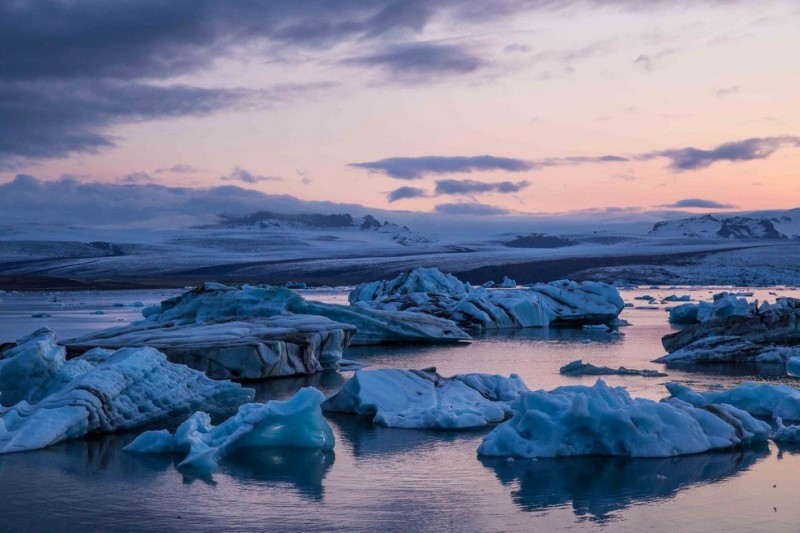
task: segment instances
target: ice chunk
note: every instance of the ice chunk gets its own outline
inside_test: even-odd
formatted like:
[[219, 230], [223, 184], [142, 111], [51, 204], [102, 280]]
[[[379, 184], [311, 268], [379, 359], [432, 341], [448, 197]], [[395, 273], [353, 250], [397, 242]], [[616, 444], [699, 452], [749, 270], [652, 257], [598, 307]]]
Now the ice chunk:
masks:
[[785, 444], [800, 444], [800, 425], [793, 425], [787, 426], [783, 424], [782, 418], [778, 417], [776, 420], [777, 428], [771, 435], [771, 439], [778, 443]]
[[178, 453], [186, 455], [179, 465], [203, 471], [214, 471], [225, 456], [238, 451], [279, 447], [302, 448], [314, 448], [332, 451], [335, 442], [333, 432], [323, 416], [320, 407], [325, 398], [323, 394], [313, 387], [300, 389], [291, 399], [284, 401], [270, 401], [264, 404], [250, 403], [241, 406], [236, 414], [218, 426], [212, 426], [210, 416], [204, 412], [196, 412], [177, 428], [174, 435], [165, 430], [144, 432], [123, 450], [130, 452], [145, 453]]
[[787, 374], [794, 377], [800, 377], [800, 355], [791, 358], [786, 362], [786, 366]]
[[196, 323], [178, 325], [174, 322], [147, 322], [105, 330], [65, 342], [70, 353], [80, 353], [91, 347], [113, 348], [143, 346], [149, 346], [164, 352], [172, 362], [180, 363], [205, 372], [210, 377], [217, 379], [246, 379], [250, 380], [308, 374], [327, 369], [337, 369], [343, 353], [356, 331], [355, 326], [335, 322], [325, 317], [310, 315], [279, 315], [267, 318], [225, 318]]
[[354, 326], [358, 329], [350, 344], [355, 345], [407, 342], [427, 343], [448, 342], [459, 342], [471, 338], [452, 321], [419, 313], [390, 311], [308, 301], [292, 291], [284, 288], [263, 286], [246, 286], [241, 287], [227, 286], [216, 283], [205, 284], [174, 298], [164, 300], [158, 312], [143, 310], [147, 322], [172, 322], [177, 325], [209, 321], [224, 318], [239, 318], [270, 317], [287, 314], [324, 316], [334, 321]]
[[800, 356], [800, 347], [777, 346], [756, 344], [738, 336], [712, 336], [697, 340], [691, 344], [655, 360], [654, 362], [670, 365], [724, 363], [782, 363], [794, 356]]
[[653, 370], [643, 370], [629, 369], [622, 366], [616, 369], [602, 366], [596, 366], [589, 363], [585, 363], [581, 360], [575, 360], [561, 367], [559, 371], [562, 375], [578, 376], [591, 375], [633, 375], [645, 377], [664, 377], [666, 374]]
[[683, 295], [679, 296], [674, 294], [666, 297], [662, 299], [662, 303], [673, 302], [687, 302], [691, 301], [691, 295]]
[[237, 406], [252, 399], [254, 391], [231, 382], [213, 381], [200, 372], [168, 362], [163, 354], [151, 348], [126, 348], [114, 352], [98, 349], [66, 362], [64, 348], [57, 345], [53, 331], [43, 329], [19, 340], [18, 346], [4, 350], [0, 362], [0, 454], [43, 448], [65, 440], [79, 438], [89, 434], [131, 429], [189, 413], [201, 407], [215, 414], [228, 413]]
[[483, 440], [478, 450], [479, 455], [528, 458], [591, 455], [614, 455], [634, 457], [668, 457], [728, 448], [745, 443], [766, 440], [770, 426], [731, 406], [717, 406], [707, 409], [700, 409], [682, 401], [657, 402], [638, 398], [634, 399], [621, 387], [612, 388], [599, 379], [594, 386], [563, 386], [548, 392], [540, 390], [522, 394], [510, 404], [515, 416], [490, 432]]
[[800, 420], [800, 390], [784, 385], [756, 384], [749, 381], [732, 388], [720, 391], [696, 392], [685, 386], [677, 383], [668, 383], [666, 386], [672, 397], [680, 399], [698, 407], [703, 407], [715, 404], [727, 404], [747, 412], [754, 416], [774, 418], [781, 418], [785, 420]]
[[482, 287], [472, 287], [449, 274], [445, 274], [434, 268], [425, 268], [405, 273], [392, 280], [375, 282], [359, 285], [350, 293], [349, 300], [353, 307], [397, 311], [412, 311], [449, 319], [468, 329], [482, 330], [549, 326], [558, 325], [609, 324], [616, 318], [625, 306], [615, 287], [604, 283], [588, 282], [578, 283], [566, 280], [537, 284], [521, 289], [489, 289]]
[[374, 423], [388, 427], [458, 429], [479, 427], [502, 421], [510, 414], [507, 402], [528, 389], [516, 374], [509, 377], [483, 374], [460, 374], [447, 379], [436, 374], [435, 369], [415, 370], [381, 369], [358, 371], [344, 384], [340, 390], [323, 404], [323, 410], [373, 416]]

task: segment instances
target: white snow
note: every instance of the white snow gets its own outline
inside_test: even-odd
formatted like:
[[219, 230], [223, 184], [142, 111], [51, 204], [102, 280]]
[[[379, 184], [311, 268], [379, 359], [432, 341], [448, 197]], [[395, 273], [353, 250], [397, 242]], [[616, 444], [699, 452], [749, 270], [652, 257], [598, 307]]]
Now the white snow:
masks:
[[489, 456], [530, 458], [589, 455], [613, 455], [635, 457], [665, 457], [697, 453], [728, 448], [750, 442], [766, 440], [770, 428], [768, 424], [757, 420], [745, 412], [730, 406], [716, 406], [712, 409], [700, 409], [678, 400], [659, 402], [638, 398], [634, 399], [621, 387], [609, 387], [601, 379], [593, 386], [563, 386], [548, 392], [540, 390], [524, 393], [510, 404], [515, 414], [510, 420], [498, 426], [484, 438], [478, 450], [479, 455]]
[[241, 406], [236, 414], [217, 426], [212, 425], [210, 416], [204, 412], [196, 412], [178, 427], [173, 435], [165, 430], [144, 432], [123, 449], [128, 452], [143, 453], [179, 453], [185, 455], [178, 467], [190, 467], [204, 471], [214, 471], [224, 457], [234, 452], [277, 447], [333, 449], [335, 442], [333, 431], [324, 419], [320, 406], [325, 399], [323, 394], [313, 387], [300, 389], [291, 399], [284, 401], [270, 401], [264, 404], [250, 403]]
[[774, 418], [781, 418], [785, 420], [800, 420], [800, 390], [784, 385], [759, 384], [751, 382], [746, 382], [732, 388], [720, 391], [698, 392], [678, 383], [668, 383], [666, 387], [672, 396], [699, 407], [711, 405], [727, 404], [745, 411], [754, 416]]
[[113, 352], [96, 348], [82, 356], [66, 361], [66, 350], [56, 344], [55, 334], [44, 327], [19, 341], [18, 345], [3, 351], [0, 366], [0, 454], [43, 448], [65, 440], [79, 438], [89, 434], [131, 429], [189, 413], [201, 407], [215, 413], [224, 413], [253, 398], [254, 391], [231, 382], [210, 380], [203, 373], [167, 361], [163, 354], [151, 348], [127, 348]]
[[340, 390], [323, 404], [323, 410], [373, 416], [373, 422], [390, 427], [413, 428], [461, 429], [479, 427], [502, 421], [510, 414], [507, 402], [528, 389], [517, 375], [505, 376], [482, 374], [464, 374], [445, 379], [431, 370], [378, 369], [358, 371], [344, 384]]

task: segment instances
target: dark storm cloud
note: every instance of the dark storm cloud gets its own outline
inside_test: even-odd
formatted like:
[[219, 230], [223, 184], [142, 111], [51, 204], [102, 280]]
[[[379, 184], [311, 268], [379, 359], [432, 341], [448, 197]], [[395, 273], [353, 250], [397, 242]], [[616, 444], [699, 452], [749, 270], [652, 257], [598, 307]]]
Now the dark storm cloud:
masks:
[[383, 67], [392, 79], [410, 82], [428, 82], [437, 77], [458, 74], [466, 74], [476, 71], [485, 65], [484, 61], [464, 47], [457, 45], [421, 42], [392, 45], [373, 54], [345, 60], [344, 64], [375, 66]]
[[253, 184], [270, 181], [282, 181], [282, 178], [275, 176], [256, 175], [242, 168], [237, 166], [229, 174], [220, 177], [220, 180], [225, 181], [239, 181], [244, 183]]
[[524, 180], [517, 182], [503, 181], [505, 182], [485, 182], [473, 180], [440, 180], [436, 182], [435, 191], [437, 195], [469, 195], [491, 193], [512, 194], [530, 186], [530, 182]]
[[782, 136], [780, 137], [754, 138], [722, 144], [714, 148], [706, 150], [691, 147], [653, 152], [639, 157], [643, 159], [649, 159], [663, 157], [670, 160], [670, 168], [678, 172], [705, 168], [719, 161], [738, 162], [757, 160], [767, 158], [784, 146], [800, 147], [800, 137], [790, 136]]
[[316, 87], [284, 86], [269, 90], [209, 89], [179, 85], [161, 86], [128, 82], [98, 81], [87, 84], [79, 80], [0, 83], [0, 168], [11, 168], [28, 160], [59, 158], [74, 152], [93, 152], [115, 145], [116, 139], [107, 132], [107, 128], [116, 124], [166, 118], [207, 115], [223, 109], [258, 105], [265, 106], [291, 98], [303, 92], [315, 90]]
[[727, 203], [722, 203], [711, 200], [707, 200], [698, 198], [689, 198], [687, 199], [682, 199], [670, 204], [663, 204], [657, 207], [670, 208], [695, 208], [718, 209], [736, 208], [738, 206]]
[[422, 198], [427, 197], [427, 192], [423, 189], [414, 187], [404, 186], [387, 193], [387, 200], [391, 203], [404, 199]]
[[371, 162], [353, 163], [348, 166], [366, 169], [372, 172], [379, 172], [398, 179], [411, 180], [419, 179], [428, 174], [442, 174], [464, 172], [501, 170], [511, 172], [521, 172], [533, 169], [531, 162], [519, 159], [483, 155], [466, 157], [460, 156], [453, 157], [443, 156], [399, 157], [389, 158]]
[[504, 215], [510, 214], [509, 210], [503, 208], [475, 202], [463, 203], [448, 203], [436, 205], [434, 209], [436, 213], [446, 215], [464, 215], [481, 216]]

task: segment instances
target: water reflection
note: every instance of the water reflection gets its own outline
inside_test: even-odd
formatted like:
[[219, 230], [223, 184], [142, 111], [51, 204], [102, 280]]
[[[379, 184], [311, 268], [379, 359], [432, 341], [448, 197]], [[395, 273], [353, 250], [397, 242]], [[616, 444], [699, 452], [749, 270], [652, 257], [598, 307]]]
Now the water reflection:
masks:
[[252, 388], [256, 390], [255, 402], [265, 402], [269, 400], [283, 400], [292, 396], [300, 389], [304, 387], [315, 387], [328, 396], [333, 394], [339, 390], [350, 374], [345, 374], [335, 371], [326, 371], [309, 375], [266, 380], [262, 381], [242, 383], [246, 387]]
[[636, 459], [612, 457], [585, 457], [511, 461], [495, 458], [481, 458], [482, 465], [493, 471], [502, 484], [515, 487], [511, 494], [515, 504], [524, 511], [534, 512], [571, 503], [575, 514], [593, 521], [604, 522], [615, 519], [614, 513], [633, 504], [670, 498], [679, 491], [694, 485], [712, 483], [738, 475], [769, 454], [768, 446], [764, 445], [757, 448], [719, 453], [714, 453], [659, 459]]

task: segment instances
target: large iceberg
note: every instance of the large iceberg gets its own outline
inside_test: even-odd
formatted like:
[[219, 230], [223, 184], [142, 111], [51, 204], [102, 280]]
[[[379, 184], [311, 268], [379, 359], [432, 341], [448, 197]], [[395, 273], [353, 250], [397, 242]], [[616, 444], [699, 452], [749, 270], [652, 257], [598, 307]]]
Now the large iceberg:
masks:
[[458, 342], [471, 338], [451, 321], [419, 313], [370, 309], [308, 301], [289, 289], [265, 286], [228, 286], [216, 283], [205, 284], [176, 297], [162, 301], [159, 309], [143, 310], [146, 318], [143, 322], [158, 323], [168, 322], [178, 325], [204, 322], [231, 317], [241, 318], [268, 317], [287, 315], [310, 315], [326, 317], [336, 322], [354, 326], [358, 329], [350, 344], [357, 345], [405, 342], [427, 343]]
[[[751, 316], [758, 310], [758, 302], [749, 302], [744, 298], [728, 292], [721, 292], [713, 296], [713, 302], [703, 302], [683, 304], [670, 309], [669, 316], [670, 323], [677, 324], [694, 324], [731, 316]], [[684, 300], [670, 300], [674, 301], [686, 301]]]
[[783, 363], [789, 361], [792, 357], [800, 356], [800, 346], [784, 346], [764, 345], [753, 343], [744, 338], [737, 336], [722, 336], [702, 338], [686, 346], [653, 361], [671, 366], [691, 364], [728, 363]]
[[418, 268], [390, 280], [372, 282], [356, 286], [348, 297], [353, 308], [398, 311], [412, 311], [449, 319], [466, 329], [483, 331], [483, 330], [561, 325], [612, 324], [624, 307], [624, 303], [616, 288], [609, 284], [597, 282], [576, 282], [564, 280], [537, 284], [517, 289], [473, 287], [450, 274], [445, 274], [434, 268]]
[[348, 345], [356, 330], [354, 326], [333, 321], [325, 317], [309, 315], [278, 315], [266, 318], [239, 318], [231, 317], [178, 325], [175, 321], [138, 323], [133, 325], [109, 329], [66, 341], [70, 355], [80, 353], [93, 347], [116, 349], [122, 347], [150, 346], [166, 354], [170, 361], [187, 365], [217, 379], [233, 379], [250, 380], [308, 374], [328, 369], [337, 369], [341, 361], [343, 351]]
[[264, 404], [250, 403], [241, 406], [236, 414], [218, 426], [212, 425], [210, 416], [204, 412], [196, 412], [177, 428], [174, 435], [165, 430], [144, 432], [124, 449], [129, 452], [146, 453], [179, 453], [185, 456], [178, 466], [189, 467], [203, 471], [210, 471], [217, 468], [221, 459], [235, 452], [257, 449], [286, 447], [295, 448], [314, 448], [328, 451], [333, 449], [335, 442], [332, 430], [324, 418], [320, 406], [325, 398], [316, 388], [308, 387], [300, 390], [291, 399], [284, 401], [270, 401]]
[[759, 384], [750, 382], [745, 382], [733, 388], [719, 391], [697, 392], [684, 385], [669, 382], [666, 386], [673, 398], [677, 398], [698, 407], [718, 406], [722, 405], [733, 406], [755, 416], [773, 418], [780, 418], [784, 420], [800, 420], [800, 390], [784, 385]]
[[479, 455], [526, 458], [595, 455], [639, 457], [668, 457], [730, 448], [745, 443], [765, 441], [769, 433], [769, 425], [734, 407], [727, 405], [714, 405], [704, 410], [677, 399], [661, 402], [638, 398], [634, 399], [621, 387], [610, 387], [599, 379], [594, 386], [563, 386], [548, 392], [541, 390], [524, 393], [510, 404], [514, 414], [510, 420], [498, 426], [484, 438], [478, 450]]
[[201, 372], [168, 362], [165, 355], [152, 348], [126, 348], [114, 352], [101, 349], [94, 349], [79, 357], [67, 361], [64, 347], [57, 345], [55, 334], [46, 327], [18, 340], [17, 346], [5, 349], [0, 355], [0, 454], [43, 448], [67, 440], [92, 434], [127, 430], [188, 414], [201, 407], [214, 414], [228, 413], [243, 403], [252, 400], [254, 391], [231, 382], [211, 380]]
[[502, 421], [510, 415], [509, 402], [528, 389], [517, 375], [505, 376], [482, 374], [464, 374], [446, 378], [439, 376], [434, 369], [418, 370], [381, 369], [358, 371], [344, 384], [340, 390], [323, 404], [323, 410], [372, 416], [376, 424], [390, 427], [456, 429], [475, 428]]

